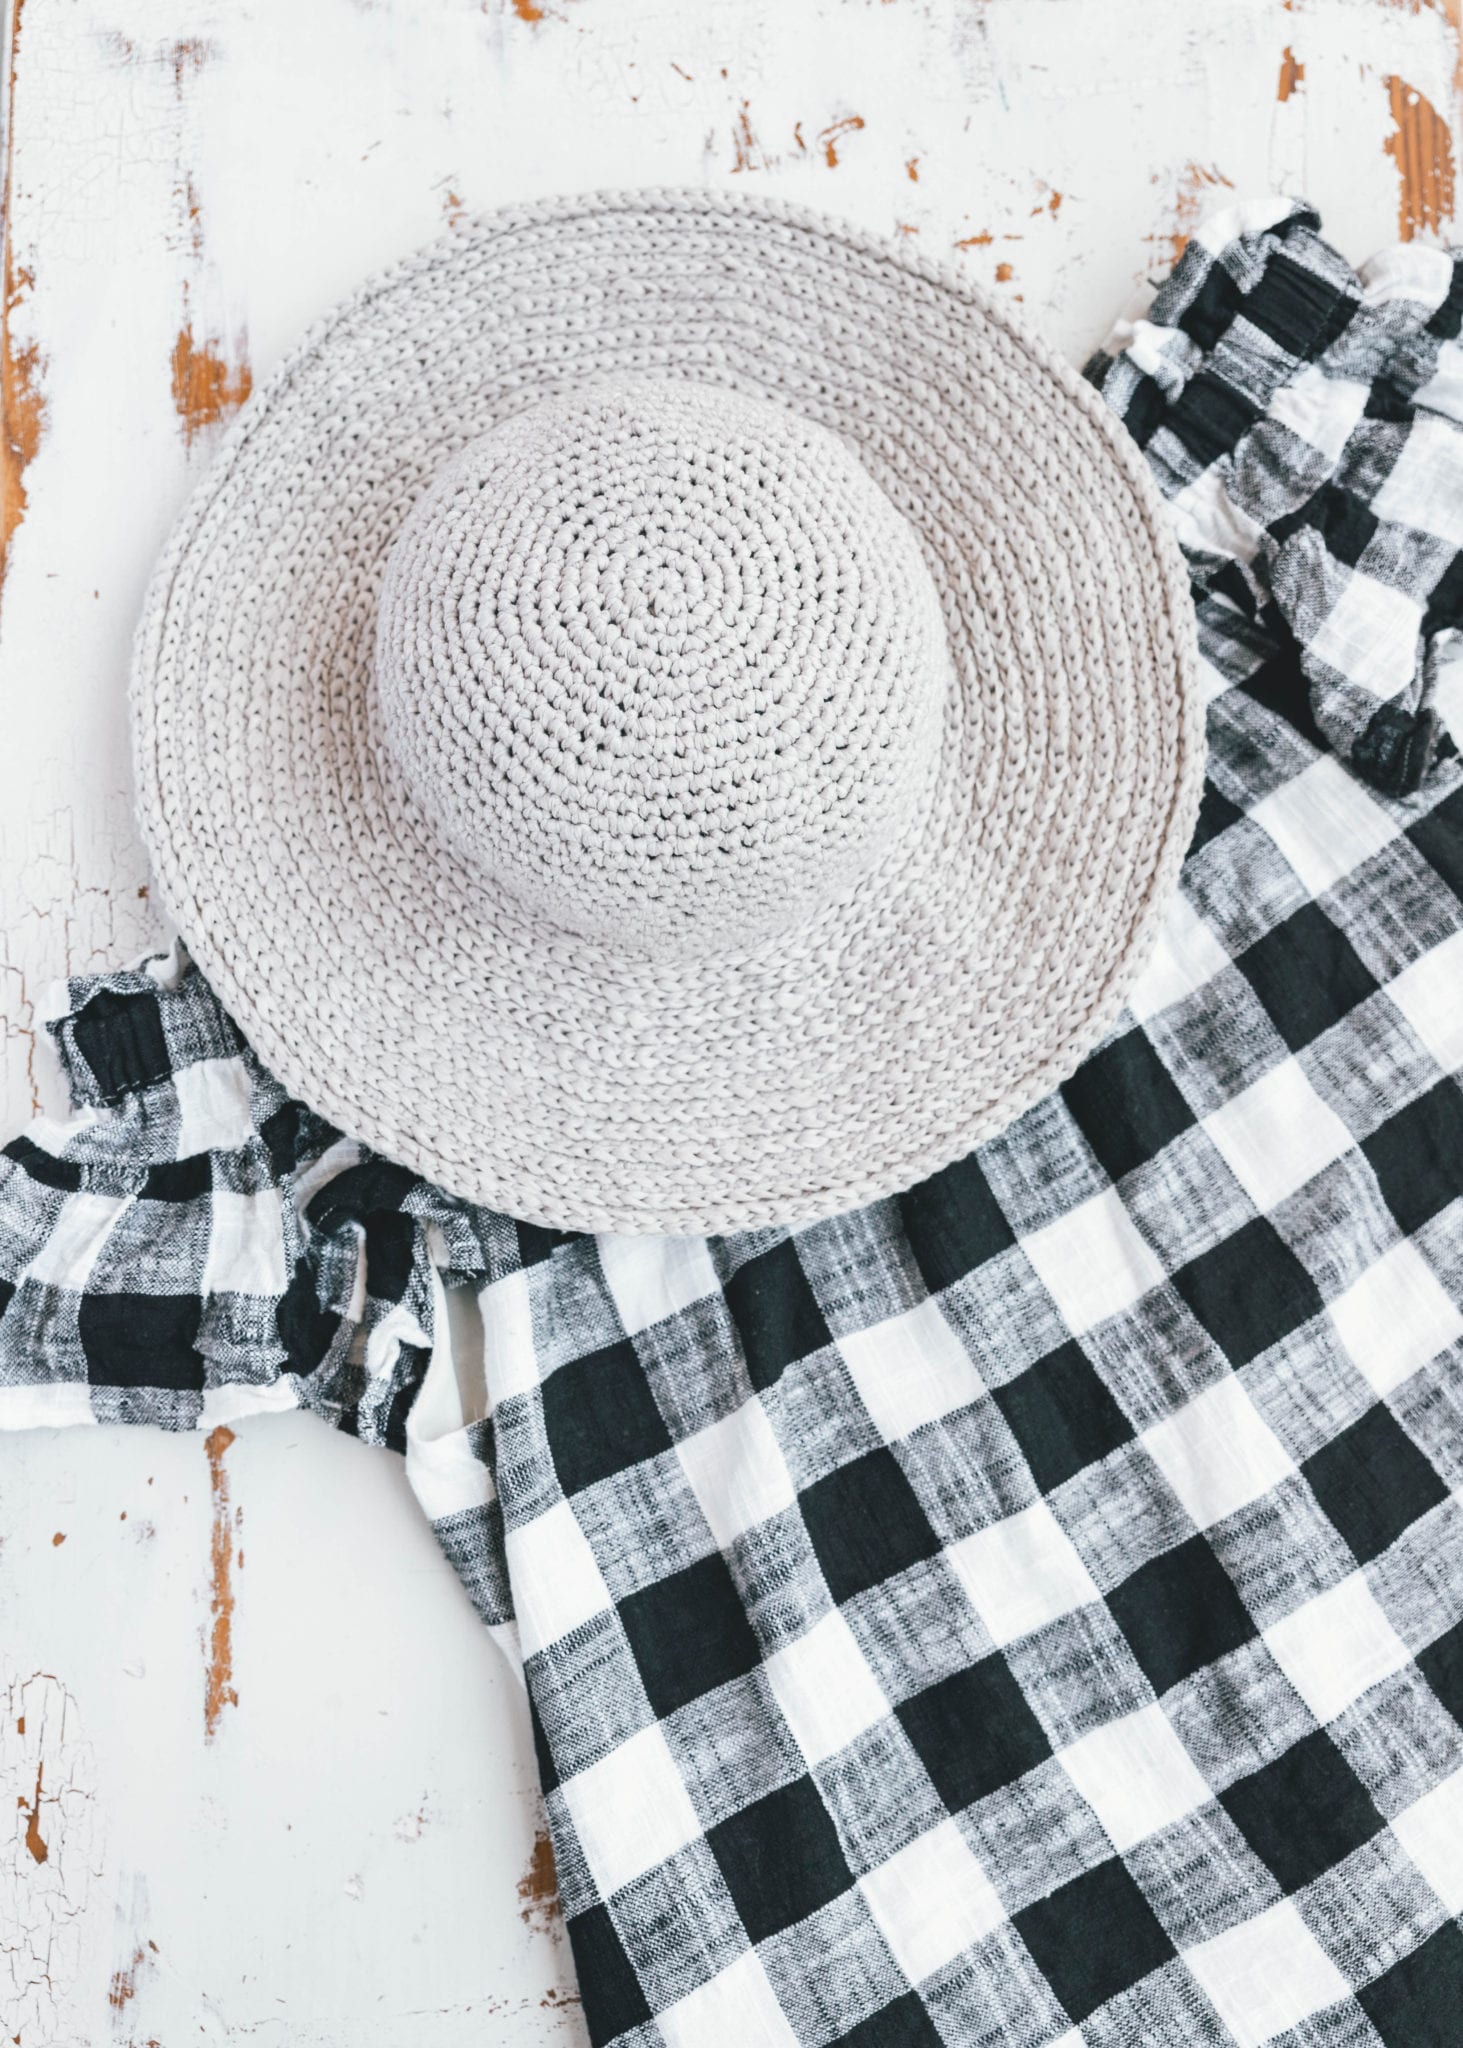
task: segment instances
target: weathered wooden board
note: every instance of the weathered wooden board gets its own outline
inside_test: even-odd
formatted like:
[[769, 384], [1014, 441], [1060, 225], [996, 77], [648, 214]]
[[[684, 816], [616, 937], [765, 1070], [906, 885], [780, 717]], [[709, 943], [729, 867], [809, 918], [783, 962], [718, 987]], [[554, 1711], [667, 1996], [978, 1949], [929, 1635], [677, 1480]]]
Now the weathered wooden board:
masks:
[[[1079, 359], [1223, 188], [1306, 192], [1355, 258], [1396, 236], [1451, 232], [1460, 86], [1459, 0], [703, 0], [53, 0], [10, 0], [3, 80], [6, 227], [0, 323], [0, 1079], [6, 1135], [56, 1091], [34, 1031], [36, 1003], [55, 976], [129, 957], [158, 930], [129, 810], [123, 693], [128, 641], [151, 559], [225, 417], [306, 322], [365, 274], [472, 211], [511, 199], [598, 186], [753, 181], [911, 237], [1011, 295]], [[15, 1819], [0, 1859], [0, 2033], [27, 2048], [246, 2041], [292, 2048], [441, 2048], [581, 2039], [568, 1964], [553, 1926], [522, 1705], [436, 1551], [392, 1462], [296, 1417], [189, 1441], [101, 1430], [0, 1442], [0, 1803]]]
[[398, 1463], [299, 1417], [276, 1417], [197, 1439], [83, 1429], [0, 1445], [0, 1809], [10, 1815], [0, 1860], [0, 2038], [39, 2048], [247, 2041], [263, 2048], [386, 2048], [472, 2042], [562, 2044], [582, 2038], [570, 1970], [552, 1924], [552, 1886], [535, 1845], [538, 1804], [521, 1700], [408, 1493]]

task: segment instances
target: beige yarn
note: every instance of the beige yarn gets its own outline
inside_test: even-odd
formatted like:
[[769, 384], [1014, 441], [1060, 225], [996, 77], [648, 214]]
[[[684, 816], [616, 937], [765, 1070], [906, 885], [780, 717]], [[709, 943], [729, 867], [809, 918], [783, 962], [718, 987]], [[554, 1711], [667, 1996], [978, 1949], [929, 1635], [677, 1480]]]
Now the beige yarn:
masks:
[[417, 800], [459, 852], [530, 914], [589, 939], [667, 961], [753, 944], [795, 923], [859, 880], [922, 820], [937, 762], [951, 674], [937, 595], [913, 534], [843, 441], [765, 401], [710, 386], [619, 380], [546, 401], [505, 421], [454, 459], [409, 515], [387, 561], [377, 632], [377, 673], [387, 745]]
[[1094, 395], [1044, 344], [952, 272], [797, 207], [737, 195], [656, 191], [547, 202], [480, 219], [365, 287], [309, 335], [244, 413], [174, 532], [149, 596], [134, 655], [133, 704], [139, 811], [163, 898], [204, 970], [283, 1084], [344, 1129], [460, 1194], [554, 1228], [707, 1232], [809, 1220], [904, 1188], [991, 1136], [1068, 1075], [1115, 1019], [1153, 940], [1192, 829], [1203, 768], [1188, 583], [1145, 463]]

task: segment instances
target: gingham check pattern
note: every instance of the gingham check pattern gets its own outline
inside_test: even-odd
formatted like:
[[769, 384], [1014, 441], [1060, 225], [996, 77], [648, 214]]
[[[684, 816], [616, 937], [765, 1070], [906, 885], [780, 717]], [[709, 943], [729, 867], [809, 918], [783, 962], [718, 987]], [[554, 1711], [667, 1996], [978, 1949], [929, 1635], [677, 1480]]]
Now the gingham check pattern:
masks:
[[[82, 1106], [78, 1123], [33, 1126], [0, 1182], [0, 1420], [140, 1418], [181, 1426], [296, 1401], [405, 1452], [414, 1486], [486, 1620], [522, 1656], [565, 1906], [592, 2040], [628, 2048], [928, 2048], [1456, 2047], [1463, 2003], [1463, 769], [1435, 714], [1448, 689], [1442, 484], [1463, 437], [1463, 366], [1453, 265], [1413, 250], [1352, 277], [1297, 208], [1198, 239], [1101, 381], [1179, 502], [1232, 506], [1234, 544], [1195, 556], [1201, 640], [1210, 679], [1211, 786], [1164, 938], [1118, 1029], [1068, 1085], [975, 1155], [896, 1199], [809, 1229], [702, 1240], [557, 1237], [457, 1203], [339, 1138], [280, 1095], [184, 960], [73, 984], [54, 1029]], [[1283, 597], [1265, 580], [1286, 536], [1241, 547], [1250, 443], [1279, 420], [1258, 473], [1336, 563], [1337, 490], [1387, 546], [1346, 566], [1413, 602], [1417, 660], [1400, 690], [1402, 633], [1358, 628], [1340, 665], [1315, 652], [1347, 587]], [[473, 1360], [449, 1341], [444, 1286], [477, 1298], [482, 1328], [480, 1411], [462, 1412]], [[1374, 513], [1377, 498], [1406, 465], [1408, 522]], [[1327, 314], [1301, 337], [1293, 305], [1335, 282]], [[1372, 368], [1357, 410], [1358, 322]]]
[[1356, 272], [1318, 235], [1318, 217], [1302, 202], [1222, 209], [1202, 226], [1144, 320], [1122, 323], [1089, 372], [1144, 450], [1170, 503], [1197, 593], [1222, 593], [1248, 612], [1264, 611], [1300, 665], [1317, 738], [1378, 787], [1395, 795], [1419, 789], [1442, 735], [1434, 700], [1440, 669], [1455, 658], [1463, 606], [1463, 471], [1456, 338], [1463, 309], [1463, 272], [1450, 251], [1408, 246], [1386, 251]]

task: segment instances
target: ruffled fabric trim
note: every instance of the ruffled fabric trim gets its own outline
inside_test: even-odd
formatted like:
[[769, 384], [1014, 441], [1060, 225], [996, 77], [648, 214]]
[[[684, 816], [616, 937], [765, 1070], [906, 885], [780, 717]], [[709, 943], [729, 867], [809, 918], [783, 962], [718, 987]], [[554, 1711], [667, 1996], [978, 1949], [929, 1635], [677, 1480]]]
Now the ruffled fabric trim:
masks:
[[1463, 275], [1458, 253], [1411, 244], [1384, 251], [1356, 270], [1323, 239], [1316, 211], [1300, 201], [1227, 206], [1209, 215], [1144, 314], [1121, 322], [1086, 372], [1139, 440], [1169, 501], [1198, 597], [1221, 596], [1294, 644], [1317, 734], [1371, 784], [1396, 797], [1418, 789], [1447, 740], [1437, 703], [1443, 671], [1457, 660], [1463, 602]]
[[0, 1153], [0, 1408], [7, 1423], [124, 1420], [188, 1429], [262, 1410], [303, 1407], [367, 1441], [405, 1450], [408, 1417], [433, 1355], [440, 1285], [481, 1285], [517, 1264], [521, 1250], [513, 1224], [455, 1200], [348, 1139], [296, 1101], [264, 1070], [181, 945], [118, 972], [75, 978], [57, 990], [45, 1019], [76, 1109], [67, 1121], [41, 1118]]

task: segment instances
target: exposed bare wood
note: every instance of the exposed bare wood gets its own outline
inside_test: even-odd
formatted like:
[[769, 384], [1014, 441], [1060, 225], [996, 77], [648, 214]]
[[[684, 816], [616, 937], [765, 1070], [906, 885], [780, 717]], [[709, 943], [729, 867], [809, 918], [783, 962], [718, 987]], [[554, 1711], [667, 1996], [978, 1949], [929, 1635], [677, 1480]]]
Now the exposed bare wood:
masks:
[[[489, 207], [546, 191], [663, 183], [757, 188], [849, 215], [1013, 300], [1079, 362], [1142, 281], [1168, 268], [1211, 205], [1276, 186], [1309, 196], [1352, 257], [1397, 237], [1456, 235], [1463, 0], [850, 0], [724, 0], [702, 7], [624, 0], [259, 0], [231, 9], [188, 0], [10, 0], [3, 38], [0, 510], [0, 1068], [7, 1138], [39, 1107], [61, 1104], [36, 1012], [56, 976], [130, 957], [162, 929], [130, 812], [125, 685], [132, 629], [155, 552], [232, 414], [300, 332], [370, 271]], [[15, 1818], [1, 1883], [0, 2042], [248, 2041], [255, 2048], [583, 2048], [524, 1706], [388, 1458], [282, 1416], [179, 1440], [102, 1429], [0, 1442], [0, 1801]]]

